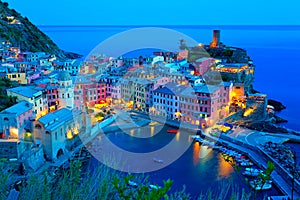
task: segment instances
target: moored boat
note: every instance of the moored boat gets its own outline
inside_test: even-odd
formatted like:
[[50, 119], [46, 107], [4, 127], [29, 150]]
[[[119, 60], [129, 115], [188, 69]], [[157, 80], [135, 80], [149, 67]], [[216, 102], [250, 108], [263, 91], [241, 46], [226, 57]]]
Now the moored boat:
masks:
[[239, 164], [244, 167], [250, 166], [253, 166], [254, 164], [250, 161], [244, 160], [246, 161], [243, 161]]
[[166, 133], [171, 133], [175, 134], [179, 131], [174, 129], [170, 129], [166, 131], [168, 132]]
[[251, 187], [255, 190], [267, 190], [272, 188], [272, 186], [271, 182], [266, 181], [265, 183], [260, 180], [252, 180], [254, 181], [250, 181], [249, 183]]
[[246, 168], [244, 172], [242, 174], [246, 176], [250, 176], [255, 177], [259, 175], [259, 174], [263, 172], [262, 170], [254, 168]]
[[201, 138], [200, 135], [190, 135], [191, 140], [192, 139], [196, 139]]

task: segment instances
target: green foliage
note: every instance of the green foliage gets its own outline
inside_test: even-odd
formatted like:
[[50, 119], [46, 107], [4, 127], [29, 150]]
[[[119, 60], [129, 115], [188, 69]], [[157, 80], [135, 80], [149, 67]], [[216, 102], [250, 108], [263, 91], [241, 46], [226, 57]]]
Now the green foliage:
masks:
[[9, 188], [7, 184], [7, 183], [10, 179], [12, 174], [9, 172], [8, 172], [6, 161], [7, 160], [1, 159], [0, 164], [0, 199], [6, 199], [6, 195]]
[[95, 117], [104, 117], [106, 115], [104, 113], [100, 112], [96, 114]]
[[[55, 176], [49, 168], [40, 174], [29, 175], [25, 184], [20, 185], [20, 196], [22, 200], [53, 200], [51, 199], [64, 200], [91, 199], [122, 199], [129, 200], [134, 199], [138, 200], [142, 199], [151, 200], [166, 199], [175, 200], [179, 199], [186, 200], [191, 199], [190, 195], [185, 192], [185, 187], [180, 191], [174, 192], [170, 192], [173, 181], [169, 180], [163, 181], [163, 186], [150, 189], [150, 184], [147, 177], [145, 178], [141, 177], [141, 175], [125, 175], [103, 165], [100, 165], [92, 172], [85, 170], [80, 161], [72, 161], [69, 169], [61, 169], [55, 172]], [[230, 182], [221, 181], [218, 185], [206, 191], [198, 197], [199, 200], [207, 200], [211, 199], [222, 200], [228, 199], [237, 200], [249, 200], [251, 195], [244, 192]], [[0, 187], [0, 199], [6, 199], [9, 186], [8, 181], [11, 180], [11, 174], [7, 173], [7, 170], [3, 171], [5, 165], [0, 165]], [[136, 186], [130, 183], [133, 179], [137, 184]]]
[[93, 113], [95, 111], [92, 109], [88, 109], [87, 112], [89, 113]]
[[113, 181], [113, 185], [114, 187], [117, 191], [117, 198], [119, 198], [127, 200], [131, 199], [135, 199], [140, 200], [138, 199], [153, 200], [158, 200], [163, 198], [165, 199], [169, 199], [169, 197], [167, 193], [171, 188], [173, 181], [172, 181], [168, 179], [167, 181], [163, 181], [164, 185], [163, 187], [155, 186], [158, 188], [156, 189], [150, 189], [149, 185], [148, 184], [142, 185], [138, 185], [137, 188], [131, 188], [129, 185], [129, 181], [131, 181], [134, 177], [131, 175], [123, 177], [123, 180], [116, 178]]

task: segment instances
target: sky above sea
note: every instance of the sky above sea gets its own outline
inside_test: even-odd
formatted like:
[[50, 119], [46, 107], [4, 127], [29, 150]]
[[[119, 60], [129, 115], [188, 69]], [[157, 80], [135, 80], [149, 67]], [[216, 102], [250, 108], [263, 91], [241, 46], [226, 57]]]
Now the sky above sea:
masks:
[[32, 0], [28, 1], [12, 0], [3, 0], [10, 4], [10, 8], [13, 8], [27, 17], [36, 25], [300, 25], [300, 17], [298, 9], [300, 4], [299, 0], [288, 0], [284, 1], [278, 0], [253, 0], [249, 1], [231, 0], [226, 1], [222, 0], [207, 1], [195, 0], [189, 0], [185, 1], [179, 0], [168, 1], [154, 0], [148, 1], [130, 0], [126, 1], [116, 0], [105, 1], [93, 0], [87, 0], [83, 1], [79, 0]]

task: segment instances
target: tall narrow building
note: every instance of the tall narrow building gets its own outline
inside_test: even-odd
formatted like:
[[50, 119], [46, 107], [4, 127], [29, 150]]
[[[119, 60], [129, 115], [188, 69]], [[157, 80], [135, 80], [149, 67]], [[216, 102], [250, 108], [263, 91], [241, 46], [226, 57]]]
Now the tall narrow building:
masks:
[[219, 47], [220, 43], [220, 30], [214, 30], [213, 33], [213, 39], [211, 43], [210, 42], [210, 46], [211, 48], [215, 48]]
[[58, 76], [58, 94], [60, 102], [60, 108], [67, 108], [65, 107], [73, 108], [74, 106], [74, 87], [70, 74], [66, 71], [61, 71]]

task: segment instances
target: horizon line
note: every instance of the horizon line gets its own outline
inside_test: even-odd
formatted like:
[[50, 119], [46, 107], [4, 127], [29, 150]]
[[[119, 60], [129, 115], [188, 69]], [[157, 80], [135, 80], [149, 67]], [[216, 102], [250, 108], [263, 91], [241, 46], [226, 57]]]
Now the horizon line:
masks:
[[232, 26], [230, 27], [244, 26], [248, 26], [265, 27], [300, 27], [300, 23], [299, 25], [288, 25], [284, 24], [280, 25], [256, 25], [252, 24], [246, 25], [195, 25], [197, 24], [191, 25], [166, 25], [168, 24], [164, 25], [153, 24], [147, 25], [148, 24], [142, 25], [133, 25], [135, 24], [127, 25], [100, 25], [102, 24], [96, 25], [98, 24], [90, 25], [81, 25], [61, 24], [57, 25], [51, 24], [49, 25], [41, 24], [35, 26], [68, 26], [72, 27], [85, 26], [91, 26], [89, 27], [95, 26], [112, 27], [142, 27], [140, 26], [147, 27], [154, 27], [175, 26], [197, 26], [208, 27], [219, 26], [226, 27]]

